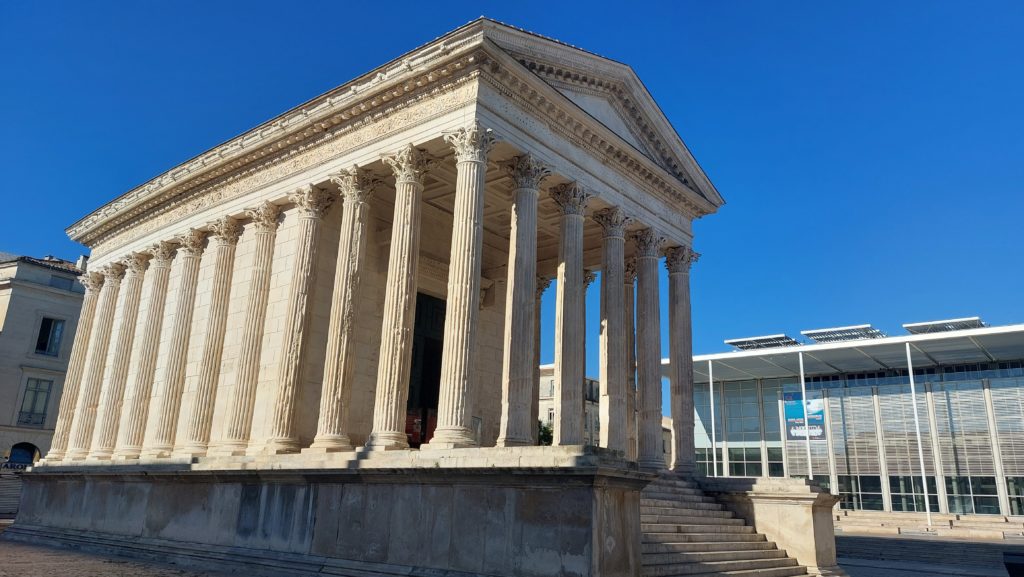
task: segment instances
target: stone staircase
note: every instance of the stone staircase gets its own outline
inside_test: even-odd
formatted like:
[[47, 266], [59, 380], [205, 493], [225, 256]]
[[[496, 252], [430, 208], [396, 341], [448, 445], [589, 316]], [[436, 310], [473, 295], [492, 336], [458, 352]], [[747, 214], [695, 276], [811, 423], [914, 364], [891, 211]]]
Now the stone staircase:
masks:
[[786, 577], [806, 574], [806, 570], [754, 529], [701, 491], [694, 482], [670, 475], [664, 475], [644, 488], [641, 497], [641, 521], [643, 534], [642, 561], [643, 577], [707, 576], [764, 577]]

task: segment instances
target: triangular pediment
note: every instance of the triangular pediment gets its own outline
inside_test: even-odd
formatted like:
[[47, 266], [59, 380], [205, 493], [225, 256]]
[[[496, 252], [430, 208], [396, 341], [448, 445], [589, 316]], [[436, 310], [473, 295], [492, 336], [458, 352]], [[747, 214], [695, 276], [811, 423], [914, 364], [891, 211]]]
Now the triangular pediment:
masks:
[[649, 156], [649, 151], [647, 147], [630, 127], [631, 122], [617, 109], [611, 98], [603, 96], [572, 90], [571, 88], [559, 87], [559, 91], [571, 100], [578, 106], [636, 148]]

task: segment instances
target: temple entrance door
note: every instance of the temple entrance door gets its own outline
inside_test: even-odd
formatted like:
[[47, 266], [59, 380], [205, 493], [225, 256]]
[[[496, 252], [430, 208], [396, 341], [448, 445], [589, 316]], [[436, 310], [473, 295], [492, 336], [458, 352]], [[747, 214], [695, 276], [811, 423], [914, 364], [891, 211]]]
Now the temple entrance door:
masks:
[[406, 430], [410, 446], [416, 448], [429, 441], [436, 427], [441, 371], [441, 363], [446, 306], [445, 301], [419, 292], [417, 298], [407, 411]]

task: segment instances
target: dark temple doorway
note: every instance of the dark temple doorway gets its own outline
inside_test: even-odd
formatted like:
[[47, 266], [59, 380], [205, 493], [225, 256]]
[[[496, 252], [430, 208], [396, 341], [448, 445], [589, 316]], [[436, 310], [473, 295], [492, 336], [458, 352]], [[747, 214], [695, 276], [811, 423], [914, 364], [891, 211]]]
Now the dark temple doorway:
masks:
[[430, 441], [436, 427], [441, 371], [441, 363], [446, 306], [445, 300], [418, 293], [416, 307], [406, 424], [406, 433], [411, 447], [417, 448]]

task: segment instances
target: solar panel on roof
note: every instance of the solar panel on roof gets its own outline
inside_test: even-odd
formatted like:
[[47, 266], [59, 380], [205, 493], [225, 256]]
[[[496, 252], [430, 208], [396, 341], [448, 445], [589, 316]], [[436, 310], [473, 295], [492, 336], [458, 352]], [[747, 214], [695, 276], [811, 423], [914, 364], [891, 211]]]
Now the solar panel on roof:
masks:
[[784, 334], [774, 335], [724, 340], [724, 343], [740, 350], [748, 350], [795, 346], [799, 345], [799, 342]]
[[978, 317], [963, 318], [935, 321], [903, 324], [902, 327], [912, 334], [923, 334], [961, 330], [980, 328], [988, 326]]
[[886, 334], [878, 329], [874, 328], [869, 324], [801, 331], [801, 334], [810, 338], [817, 343], [824, 343], [839, 342], [868, 339], [886, 338]]

